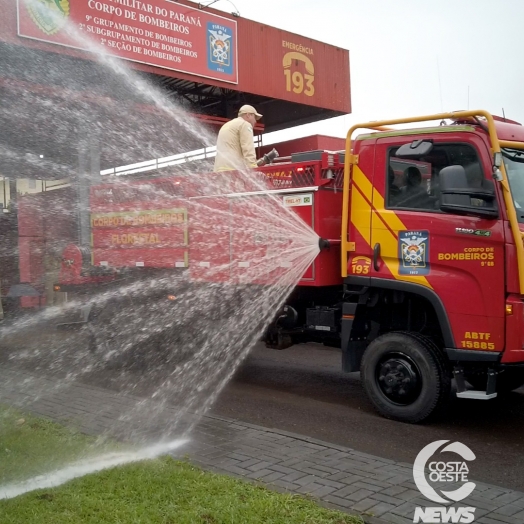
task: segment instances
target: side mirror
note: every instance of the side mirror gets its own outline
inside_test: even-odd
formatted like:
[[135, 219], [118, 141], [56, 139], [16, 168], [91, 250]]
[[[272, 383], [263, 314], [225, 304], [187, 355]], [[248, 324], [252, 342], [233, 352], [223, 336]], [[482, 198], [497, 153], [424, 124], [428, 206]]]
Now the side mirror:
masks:
[[462, 215], [471, 215], [486, 218], [498, 218], [498, 213], [495, 189], [493, 182], [488, 180], [483, 180], [482, 188], [472, 188], [468, 186], [465, 170], [463, 166], [453, 165], [442, 169], [439, 173], [440, 199], [440, 209], [445, 212]]
[[404, 144], [396, 151], [395, 156], [402, 158], [419, 158], [426, 155], [430, 153], [433, 148], [433, 142], [429, 140], [422, 140], [418, 139], [420, 140], [415, 140], [409, 144]]

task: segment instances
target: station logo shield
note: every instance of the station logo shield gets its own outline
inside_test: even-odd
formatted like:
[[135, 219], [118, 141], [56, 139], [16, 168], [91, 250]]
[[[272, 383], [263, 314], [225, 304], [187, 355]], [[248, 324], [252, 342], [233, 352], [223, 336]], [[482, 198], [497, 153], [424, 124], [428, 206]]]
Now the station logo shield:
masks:
[[430, 271], [429, 256], [430, 250], [429, 231], [399, 231], [398, 243], [399, 274], [404, 275], [427, 275]]
[[208, 22], [207, 26], [208, 46], [207, 52], [208, 66], [210, 70], [226, 74], [233, 74], [233, 57], [234, 41], [232, 28], [212, 22]]
[[25, 0], [26, 7], [33, 21], [41, 31], [47, 35], [51, 35], [55, 34], [62, 29], [65, 24], [70, 13], [70, 4], [69, 0]]

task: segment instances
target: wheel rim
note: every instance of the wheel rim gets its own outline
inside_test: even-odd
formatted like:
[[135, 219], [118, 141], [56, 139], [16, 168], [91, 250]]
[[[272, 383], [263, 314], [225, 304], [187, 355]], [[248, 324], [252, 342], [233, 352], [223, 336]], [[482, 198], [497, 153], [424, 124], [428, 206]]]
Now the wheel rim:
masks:
[[418, 367], [412, 359], [406, 355], [401, 353], [389, 353], [380, 360], [376, 369], [376, 377], [377, 383], [382, 393], [389, 401], [398, 405], [408, 405], [413, 403], [420, 395], [422, 388], [422, 380], [420, 371]]

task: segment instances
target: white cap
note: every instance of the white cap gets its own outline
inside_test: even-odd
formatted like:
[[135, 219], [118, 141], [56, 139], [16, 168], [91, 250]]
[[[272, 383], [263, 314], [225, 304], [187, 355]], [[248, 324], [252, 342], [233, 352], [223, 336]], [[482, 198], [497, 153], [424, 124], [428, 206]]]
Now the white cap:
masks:
[[240, 115], [243, 114], [247, 113], [254, 114], [256, 118], [256, 120], [259, 120], [263, 115], [258, 113], [253, 106], [249, 105], [243, 105], [239, 110], [238, 114]]

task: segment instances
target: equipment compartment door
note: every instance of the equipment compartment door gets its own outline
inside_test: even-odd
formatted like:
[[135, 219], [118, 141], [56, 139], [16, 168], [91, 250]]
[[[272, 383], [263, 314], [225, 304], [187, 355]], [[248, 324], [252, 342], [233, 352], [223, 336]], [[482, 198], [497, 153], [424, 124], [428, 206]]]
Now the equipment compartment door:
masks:
[[[264, 285], [283, 284], [290, 272], [300, 261], [300, 255], [297, 261], [297, 248], [303, 248], [304, 239], [297, 238], [303, 227], [298, 220], [294, 219], [292, 213], [297, 214], [308, 226], [313, 227], [314, 192], [300, 192], [280, 195], [245, 195], [230, 199], [231, 226], [230, 230], [231, 274], [233, 282], [245, 284], [260, 284]], [[300, 282], [314, 280], [313, 264], [305, 272]], [[281, 203], [292, 211], [288, 213], [282, 210]]]
[[[481, 138], [469, 133], [456, 132], [413, 137], [391, 137], [378, 140], [374, 179], [372, 226], [372, 243], [377, 254], [376, 267], [371, 269], [378, 285], [383, 279], [396, 281], [400, 291], [403, 283], [415, 283], [434, 293], [442, 303], [451, 325], [455, 347], [462, 349], [489, 350], [501, 351], [504, 347], [505, 301], [503, 206], [499, 200], [500, 219], [490, 219], [440, 212], [439, 175], [440, 169], [452, 165], [462, 165], [465, 170], [467, 187], [483, 188], [483, 181], [490, 173], [490, 158], [488, 149]], [[434, 146], [426, 156], [408, 159], [396, 157], [399, 145], [413, 142], [414, 138], [431, 140]], [[472, 198], [472, 205], [483, 205], [483, 200], [474, 204]]]

